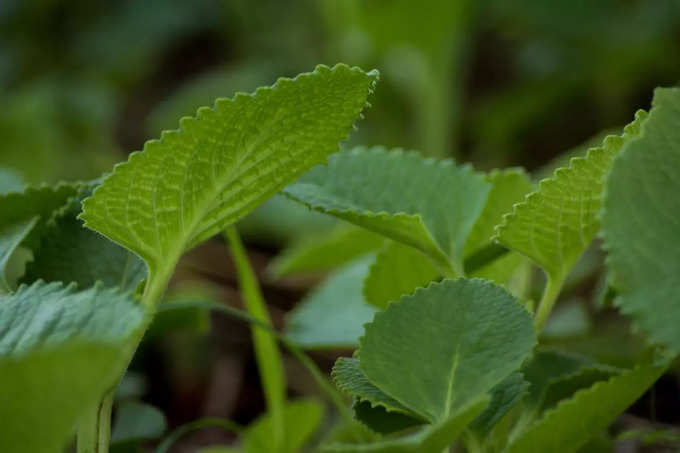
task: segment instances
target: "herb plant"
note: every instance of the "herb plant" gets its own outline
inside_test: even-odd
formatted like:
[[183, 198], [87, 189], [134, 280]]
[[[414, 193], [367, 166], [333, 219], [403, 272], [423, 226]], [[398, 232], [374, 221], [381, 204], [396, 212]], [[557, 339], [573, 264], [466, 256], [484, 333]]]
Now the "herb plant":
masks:
[[[675, 169], [680, 168], [680, 89], [657, 89], [650, 113], [639, 111], [620, 136], [612, 136], [535, 186], [523, 169], [482, 172], [445, 160], [425, 159], [415, 152], [359, 147], [336, 151], [365, 107], [379, 75], [340, 64], [279, 81], [270, 87], [222, 100], [180, 121], [180, 130], [166, 132], [97, 181], [28, 188], [0, 195], [0, 273], [4, 293], [0, 297], [0, 447], [6, 452], [62, 452], [76, 432], [78, 453], [107, 451], [116, 438], [144, 438], [125, 425], [111, 437], [110, 422], [114, 390], [156, 314], [190, 306], [223, 312], [249, 322], [268, 412], [246, 428], [221, 419], [204, 419], [178, 429], [159, 444], [156, 451], [166, 452], [177, 438], [193, 429], [215, 425], [240, 434], [239, 448], [214, 446], [204, 452], [296, 452], [306, 448], [343, 452], [442, 452], [455, 445], [470, 452], [573, 452], [605, 434], [608, 426], [654, 384], [680, 352], [679, 253], [673, 242], [680, 230]], [[543, 335], [554, 306], [577, 261], [600, 234], [607, 254], [608, 284], [616, 305], [648, 339], [648, 348], [624, 366], [545, 346]], [[235, 223], [278, 191], [312, 209], [345, 220], [332, 235], [309, 239], [284, 252], [271, 267], [273, 275], [334, 270], [330, 277], [295, 309], [283, 334], [275, 330]], [[214, 303], [162, 303], [179, 258], [190, 249], [222, 233], [235, 262], [246, 311]], [[338, 427], [321, 441], [314, 440], [324, 414], [317, 400], [287, 400], [281, 345], [300, 360], [336, 408]], [[302, 349], [357, 347], [353, 356], [338, 359], [332, 371], [333, 387]], [[543, 293], [536, 304], [528, 290], [534, 262], [546, 275]]]

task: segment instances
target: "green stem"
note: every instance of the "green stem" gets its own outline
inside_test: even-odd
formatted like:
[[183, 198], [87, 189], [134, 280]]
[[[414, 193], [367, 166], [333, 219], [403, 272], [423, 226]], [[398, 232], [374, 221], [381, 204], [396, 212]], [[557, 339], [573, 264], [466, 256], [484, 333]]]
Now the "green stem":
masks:
[[536, 333], [539, 334], [543, 329], [554, 304], [560, 293], [564, 281], [564, 277], [555, 278], [549, 275], [548, 277], [541, 301], [540, 301], [536, 312], [534, 321]]
[[[271, 325], [265, 323], [238, 309], [225, 305], [216, 303], [197, 301], [190, 301], [188, 302], [173, 302], [163, 305], [160, 309], [161, 312], [166, 311], [190, 308], [199, 308], [210, 310], [218, 311], [235, 318], [251, 324], [270, 333], [273, 336], [305, 367], [321, 390], [325, 392], [331, 403], [335, 405], [339, 413], [350, 427], [356, 423], [351, 412], [344, 400], [342, 395], [336, 390], [316, 364], [308, 355], [285, 336], [275, 331]], [[357, 433], [356, 439], [361, 440], [361, 435]]]
[[108, 453], [110, 440], [110, 422], [114, 391], [110, 390], [104, 396], [84, 417], [79, 424], [77, 442], [77, 453]]
[[[284, 406], [286, 397], [285, 390], [285, 376], [282, 359], [274, 336], [269, 332], [253, 327], [252, 334], [256, 359], [265, 396], [268, 411], [272, 419], [274, 445], [280, 450], [285, 444]], [[230, 247], [236, 266], [239, 284], [242, 296], [246, 309], [251, 316], [271, 327], [271, 320], [264, 301], [254, 272], [252, 268], [245, 249], [234, 226], [225, 230], [225, 236]]]

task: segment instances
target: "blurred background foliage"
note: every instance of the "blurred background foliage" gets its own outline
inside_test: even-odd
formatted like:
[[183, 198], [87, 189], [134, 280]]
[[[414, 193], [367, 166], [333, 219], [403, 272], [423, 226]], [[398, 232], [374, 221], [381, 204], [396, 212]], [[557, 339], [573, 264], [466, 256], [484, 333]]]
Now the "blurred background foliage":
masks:
[[[648, 108], [654, 86], [676, 85], [680, 77], [680, 2], [669, 0], [518, 0], [514, 1], [430, 0], [144, 0], [1, 0], [0, 5], [0, 191], [43, 182], [96, 178], [165, 129], [176, 129], [179, 118], [221, 98], [312, 69], [316, 64], [341, 62], [381, 70], [381, 82], [351, 143], [416, 149], [428, 155], [472, 162], [479, 169], [521, 165], [541, 176], [563, 153], [579, 154], [605, 131], [618, 131], [638, 108]], [[206, 415], [228, 417], [245, 424], [264, 410], [246, 326], [223, 317], [185, 316], [160, 318], [141, 350], [126, 383], [129, 394], [159, 406], [172, 426]], [[335, 221], [275, 197], [242, 222], [240, 228], [251, 244], [252, 257], [265, 283], [265, 293], [277, 324], [317, 279], [305, 278], [274, 280], [266, 270], [270, 259], [284, 245], [324, 234], [335, 226]], [[233, 269], [223, 245], [216, 241], [189, 253], [180, 268], [170, 298], [206, 298], [228, 302], [238, 300]], [[592, 325], [581, 298], [606, 301], [606, 286], [600, 273], [602, 257], [595, 251], [585, 256], [572, 279], [574, 289], [547, 333], [558, 343], [565, 337], [579, 338]], [[601, 338], [582, 340], [584, 350], [616, 355], [606, 337], [617, 338], [623, 350], [629, 343], [620, 339], [621, 327], [602, 323]], [[289, 360], [290, 394], [308, 395], [314, 388], [298, 364]], [[319, 352], [314, 358], [328, 368], [338, 351]], [[225, 433], [206, 431], [196, 443], [225, 438]]]

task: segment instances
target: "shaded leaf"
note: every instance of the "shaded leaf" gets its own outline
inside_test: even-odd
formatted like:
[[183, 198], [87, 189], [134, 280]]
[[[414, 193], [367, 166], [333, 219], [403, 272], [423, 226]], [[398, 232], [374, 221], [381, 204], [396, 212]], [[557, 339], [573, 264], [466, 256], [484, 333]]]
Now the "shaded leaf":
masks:
[[157, 408], [149, 404], [135, 401], [124, 401], [117, 406], [115, 421], [112, 428], [111, 439], [111, 444], [131, 442], [138, 442], [146, 440], [152, 440], [161, 437], [167, 428], [167, 425], [164, 414]]
[[497, 422], [514, 407], [527, 392], [530, 384], [524, 380], [522, 373], [518, 372], [513, 372], [490, 390], [491, 399], [488, 406], [473, 422], [470, 427], [474, 433], [482, 438], [489, 434]]
[[403, 294], [412, 294], [416, 288], [425, 286], [430, 282], [439, 277], [439, 272], [433, 264], [430, 259], [414, 248], [394, 241], [389, 241], [385, 248], [378, 253], [364, 281], [363, 291], [366, 301], [379, 308], [385, 309], [390, 302], [398, 300]]
[[367, 273], [371, 256], [348, 264], [339, 269], [299, 302], [293, 310], [288, 314], [286, 326], [286, 334], [289, 339], [301, 347], [310, 348], [354, 347], [358, 345], [358, 340], [363, 332], [363, 325], [371, 320], [376, 309], [365, 302], [362, 292], [363, 279]]

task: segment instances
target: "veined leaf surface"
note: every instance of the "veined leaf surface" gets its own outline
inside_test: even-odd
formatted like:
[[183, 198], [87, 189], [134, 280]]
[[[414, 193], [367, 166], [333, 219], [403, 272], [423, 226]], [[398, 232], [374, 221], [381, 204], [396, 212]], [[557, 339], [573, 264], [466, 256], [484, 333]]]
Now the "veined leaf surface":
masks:
[[677, 283], [680, 272], [680, 249], [677, 244], [680, 236], [680, 185], [678, 174], [680, 167], [680, 89], [656, 89], [651, 111], [638, 138], [628, 143], [615, 161], [607, 183], [603, 214], [604, 248], [608, 251], [607, 263], [612, 283], [619, 293], [614, 302], [622, 311], [630, 316], [650, 340], [680, 351], [680, 288]]
[[414, 152], [408, 153], [398, 150], [388, 151], [383, 148], [357, 148], [331, 157], [328, 166], [319, 166], [303, 176], [300, 180], [284, 189], [285, 194], [319, 211], [331, 214], [398, 241], [417, 248], [430, 257], [443, 269], [449, 269], [460, 275], [463, 271], [463, 249], [466, 239], [483, 208], [490, 186], [484, 179], [483, 175], [474, 171], [469, 166], [458, 167], [450, 161], [439, 161], [423, 158]]
[[601, 147], [590, 149], [585, 157], [572, 158], [568, 167], [557, 169], [552, 177], [541, 181], [537, 190], [529, 194], [524, 201], [515, 205], [511, 213], [505, 216], [502, 222], [496, 229], [496, 240], [511, 249], [520, 252], [542, 267], [554, 282], [561, 282], [575, 262], [590, 243], [599, 228], [598, 212], [600, 208], [605, 177], [615, 156], [626, 142], [639, 135], [640, 126], [648, 115], [640, 110], [636, 115], [635, 121], [628, 125], [621, 136], [608, 136]]
[[518, 368], [535, 343], [531, 317], [512, 295], [501, 287], [479, 279], [457, 279], [434, 283], [388, 306], [387, 310], [375, 314], [374, 322], [365, 326], [365, 335], [360, 340], [360, 367], [370, 382], [386, 394], [431, 423], [441, 422], [474, 399], [486, 393], [507, 376]]
[[364, 107], [377, 79], [377, 72], [364, 73], [361, 69], [338, 65], [332, 68], [318, 66], [314, 72], [302, 74], [293, 79], [280, 78], [272, 87], [260, 88], [251, 95], [239, 93], [232, 99], [217, 99], [214, 108], [200, 108], [196, 117], [183, 118], [177, 131], [163, 132], [161, 139], [147, 142], [142, 152], [133, 153], [126, 163], [119, 164], [85, 202], [82, 216], [86, 225], [138, 254], [147, 262], [152, 278], [155, 273], [169, 274], [182, 252], [221, 231], [249, 212], [307, 169], [326, 160], [328, 155], [336, 151]]

